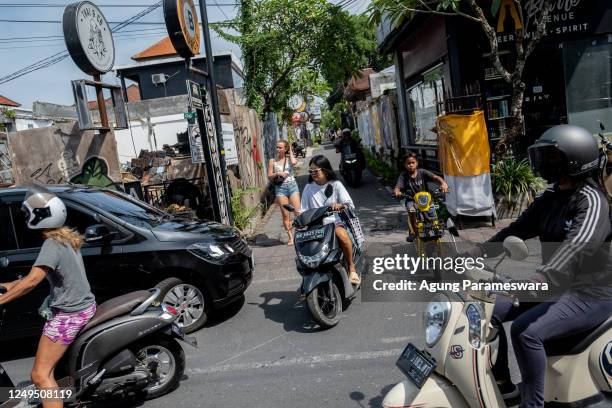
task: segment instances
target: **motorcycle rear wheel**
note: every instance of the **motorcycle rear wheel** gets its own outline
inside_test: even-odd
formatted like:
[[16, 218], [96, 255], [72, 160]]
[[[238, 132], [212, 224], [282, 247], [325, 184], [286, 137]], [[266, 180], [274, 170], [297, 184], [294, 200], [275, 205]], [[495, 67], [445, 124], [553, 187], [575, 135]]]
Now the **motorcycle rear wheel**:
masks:
[[158, 336], [144, 341], [134, 348], [134, 352], [137, 358], [139, 368], [147, 370], [153, 379], [142, 392], [142, 397], [146, 400], [157, 398], [168, 393], [178, 386], [179, 380], [183, 376], [185, 368], [185, 357], [183, 349], [175, 339], [164, 336]]
[[331, 328], [338, 324], [341, 318], [343, 307], [341, 295], [339, 290], [335, 283], [332, 282], [331, 287], [333, 293], [334, 301], [331, 300], [330, 295], [330, 287], [328, 282], [324, 282], [313, 289], [307, 298], [308, 307], [315, 321], [325, 328]]

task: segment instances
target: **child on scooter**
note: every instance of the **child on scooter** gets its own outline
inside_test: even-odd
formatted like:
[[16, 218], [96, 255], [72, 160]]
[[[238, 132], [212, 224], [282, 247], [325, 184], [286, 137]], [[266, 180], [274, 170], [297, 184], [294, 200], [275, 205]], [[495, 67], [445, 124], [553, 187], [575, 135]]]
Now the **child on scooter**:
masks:
[[[434, 181], [440, 184], [440, 188], [443, 193], [448, 192], [448, 186], [444, 179], [427, 170], [418, 168], [418, 159], [416, 153], [410, 152], [404, 158], [404, 165], [405, 169], [398, 178], [394, 191], [394, 195], [399, 198], [405, 193], [406, 199], [406, 206], [409, 216], [409, 241], [414, 240], [416, 229], [416, 207], [414, 201], [415, 194], [422, 191], [428, 191], [427, 181]], [[435, 210], [432, 205], [429, 216], [435, 216]]]

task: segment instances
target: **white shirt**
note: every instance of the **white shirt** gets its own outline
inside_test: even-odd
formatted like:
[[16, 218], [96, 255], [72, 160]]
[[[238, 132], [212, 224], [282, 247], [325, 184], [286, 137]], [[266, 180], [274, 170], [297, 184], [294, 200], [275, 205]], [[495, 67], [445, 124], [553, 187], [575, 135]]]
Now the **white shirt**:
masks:
[[[320, 185], [313, 181], [312, 183], [307, 184], [302, 194], [301, 203], [301, 212], [303, 212], [310, 209], [328, 206], [335, 203], [347, 205], [352, 209], [355, 208], [354, 204], [344, 185], [339, 180], [335, 180], [322, 185]], [[333, 216], [326, 217], [322, 223], [325, 225], [332, 223], [342, 222], [341, 221], [338, 215], [334, 214]], [[330, 183], [333, 187], [333, 193], [329, 198], [325, 196], [325, 189]]]

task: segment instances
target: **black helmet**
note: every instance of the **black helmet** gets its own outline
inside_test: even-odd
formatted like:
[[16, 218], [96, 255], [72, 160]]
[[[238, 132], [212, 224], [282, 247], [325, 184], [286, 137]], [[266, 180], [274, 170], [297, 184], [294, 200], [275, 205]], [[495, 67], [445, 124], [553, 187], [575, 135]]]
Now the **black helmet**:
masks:
[[601, 154], [594, 136], [584, 128], [572, 125], [560, 125], [547, 130], [533, 145], [528, 148], [528, 152], [532, 170], [550, 183], [557, 182], [561, 176], [586, 177], [599, 168], [601, 161]]

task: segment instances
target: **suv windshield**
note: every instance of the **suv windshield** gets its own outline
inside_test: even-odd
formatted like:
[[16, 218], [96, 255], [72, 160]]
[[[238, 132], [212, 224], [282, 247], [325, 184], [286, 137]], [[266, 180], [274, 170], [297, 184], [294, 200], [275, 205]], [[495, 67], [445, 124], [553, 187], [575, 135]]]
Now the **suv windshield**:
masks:
[[143, 227], [155, 227], [168, 218], [167, 214], [143, 203], [124, 197], [118, 193], [105, 190], [79, 190], [71, 192], [70, 196], [74, 197], [77, 200], [112, 214], [133, 225]]

